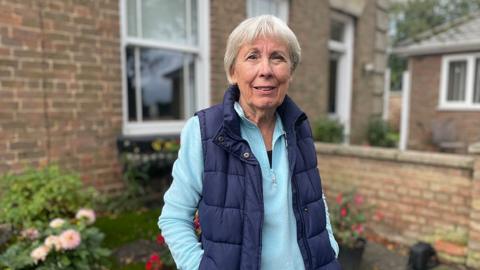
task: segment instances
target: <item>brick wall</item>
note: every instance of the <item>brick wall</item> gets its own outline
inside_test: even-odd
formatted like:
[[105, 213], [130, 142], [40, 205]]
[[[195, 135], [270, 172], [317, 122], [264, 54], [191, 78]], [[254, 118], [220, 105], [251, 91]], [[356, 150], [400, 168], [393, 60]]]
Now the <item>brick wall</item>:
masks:
[[211, 0], [210, 5], [210, 28], [211, 38], [210, 43], [211, 49], [210, 53], [211, 83], [211, 104], [219, 103], [223, 101], [223, 95], [228, 83], [223, 66], [223, 61], [227, 39], [231, 31], [242, 21], [246, 18], [246, 1], [224, 0]]
[[119, 176], [120, 169], [117, 158], [115, 139], [121, 129], [121, 80], [118, 0], [95, 1], [65, 0], [22, 1], [0, 1], [0, 174], [9, 171], [18, 171], [26, 166], [36, 166], [50, 162], [59, 163], [62, 167], [79, 171], [85, 182], [106, 190], [116, 189], [120, 187]]
[[312, 121], [325, 114], [327, 110], [328, 92], [328, 65], [329, 61], [328, 46], [330, 18], [330, 9], [327, 1], [319, 1], [310, 0], [306, 1], [291, 1], [289, 24], [296, 35], [302, 48], [302, 58], [301, 63], [295, 72], [292, 83], [289, 90], [289, 94], [308, 116]]
[[463, 251], [459, 255], [454, 252], [441, 254], [443, 259], [463, 263], [469, 262], [470, 266], [480, 267], [480, 209], [478, 200], [480, 193], [478, 182], [480, 155], [471, 156], [425, 153], [409, 151], [404, 152], [377, 148], [332, 145], [328, 144], [316, 144], [323, 186], [328, 200], [332, 204], [337, 193], [341, 191], [348, 191], [355, 186], [360, 194], [364, 195], [368, 203], [375, 205], [375, 209], [383, 215], [383, 219], [379, 221], [370, 220], [369, 229], [382, 238], [404, 245], [410, 245], [420, 240], [427, 240], [441, 230], [445, 232], [455, 229], [461, 229], [469, 233], [468, 246], [461, 247]]
[[437, 150], [433, 140], [432, 128], [435, 123], [445, 123], [450, 122], [455, 123], [455, 135], [459, 141], [465, 142], [465, 147], [457, 151], [461, 153], [466, 153], [468, 145], [480, 140], [480, 111], [441, 111], [437, 110], [439, 100], [441, 67], [442, 61], [442, 55], [432, 55], [430, 56], [419, 56], [410, 58], [409, 67], [411, 74], [410, 115], [409, 124], [409, 133], [408, 148], [418, 150]]

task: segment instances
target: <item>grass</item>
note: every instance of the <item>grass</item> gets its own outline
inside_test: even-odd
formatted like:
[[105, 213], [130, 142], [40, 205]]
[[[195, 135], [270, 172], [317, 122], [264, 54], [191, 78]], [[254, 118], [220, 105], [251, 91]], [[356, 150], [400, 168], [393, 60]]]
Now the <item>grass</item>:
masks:
[[158, 217], [160, 213], [160, 209], [150, 209], [148, 210], [141, 210], [133, 212], [122, 213], [117, 215], [99, 217], [95, 224], [101, 231], [105, 233], [104, 246], [111, 249], [114, 249], [126, 244], [133, 242], [140, 239], [153, 240], [159, 232], [157, 224]]
[[116, 266], [112, 269], [125, 270], [144, 270], [145, 268], [145, 263], [133, 263], [123, 266]]
[[[157, 221], [160, 214], [160, 209], [150, 209], [146, 210], [138, 210], [134, 212], [129, 212], [112, 215], [103, 216], [98, 218], [95, 224], [105, 235], [103, 246], [112, 250], [132, 242], [142, 239], [153, 240], [159, 232]], [[124, 270], [141, 270], [145, 269], [145, 263], [134, 263], [122, 266], [118, 265], [113, 257], [110, 258], [113, 269]]]

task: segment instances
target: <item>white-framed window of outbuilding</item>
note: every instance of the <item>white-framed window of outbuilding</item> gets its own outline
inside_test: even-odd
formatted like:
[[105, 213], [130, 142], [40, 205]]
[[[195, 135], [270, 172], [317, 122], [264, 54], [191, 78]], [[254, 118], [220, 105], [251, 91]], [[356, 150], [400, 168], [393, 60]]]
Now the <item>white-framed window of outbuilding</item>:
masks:
[[442, 63], [439, 100], [439, 110], [472, 110], [476, 111], [480, 110], [480, 53], [468, 53], [466, 54], [458, 54], [444, 55], [442, 58]]
[[209, 83], [209, 24], [209, 0], [119, 0], [121, 15], [121, 40], [123, 107], [123, 135], [149, 135], [178, 134], [188, 118], [192, 116], [195, 111], [208, 106], [210, 98]]

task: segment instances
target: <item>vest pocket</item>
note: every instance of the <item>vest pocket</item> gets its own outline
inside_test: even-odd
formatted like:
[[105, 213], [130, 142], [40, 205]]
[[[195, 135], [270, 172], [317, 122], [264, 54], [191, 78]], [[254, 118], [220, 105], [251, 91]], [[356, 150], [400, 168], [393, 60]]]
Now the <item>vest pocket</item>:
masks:
[[244, 195], [245, 191], [244, 186], [245, 177], [240, 175], [227, 174], [223, 172], [216, 172], [204, 172], [203, 187], [202, 198], [206, 204], [219, 207], [232, 208], [243, 208]]
[[199, 206], [199, 217], [202, 229], [202, 236], [207, 240], [222, 243], [227, 243], [240, 245], [242, 243], [243, 225], [243, 210], [235, 208], [228, 208], [209, 205], [202, 200]]

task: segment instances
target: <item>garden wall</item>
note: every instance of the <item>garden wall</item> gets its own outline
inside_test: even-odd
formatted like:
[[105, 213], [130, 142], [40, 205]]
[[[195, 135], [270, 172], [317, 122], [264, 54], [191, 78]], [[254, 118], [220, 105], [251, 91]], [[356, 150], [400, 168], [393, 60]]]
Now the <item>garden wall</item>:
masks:
[[[375, 205], [376, 212], [380, 213], [381, 219], [370, 219], [369, 229], [375, 234], [387, 240], [404, 245], [411, 245], [420, 240], [434, 241], [442, 259], [480, 268], [480, 155], [457, 155], [394, 150], [369, 147], [334, 145], [318, 143], [316, 145], [323, 185], [330, 204], [335, 203], [333, 199], [339, 191], [347, 191], [355, 187], [359, 193], [365, 196], [367, 202]], [[449, 239], [449, 234], [463, 232], [464, 238], [454, 244], [443, 241]]]

